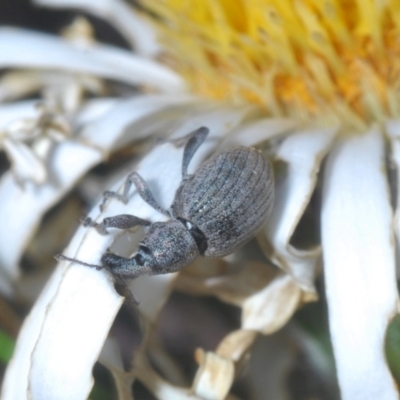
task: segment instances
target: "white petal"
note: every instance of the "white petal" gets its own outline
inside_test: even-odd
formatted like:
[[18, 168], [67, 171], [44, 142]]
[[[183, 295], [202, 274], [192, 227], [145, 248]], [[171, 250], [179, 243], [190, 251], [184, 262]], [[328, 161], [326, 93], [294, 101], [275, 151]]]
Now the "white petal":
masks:
[[81, 107], [78, 114], [73, 117], [75, 117], [72, 123], [77, 130], [86, 125], [94, 122], [99, 119], [105, 114], [115, 107], [116, 107], [120, 100], [113, 98], [97, 98], [84, 103]]
[[56, 202], [73, 184], [83, 173], [102, 159], [100, 152], [76, 142], [65, 141], [59, 144], [55, 149], [52, 167], [52, 172], [58, 179], [59, 187], [49, 183], [38, 186], [28, 183], [23, 188], [17, 184], [11, 173], [4, 174], [0, 182], [0, 194], [3, 204], [0, 210], [0, 217], [8, 229], [0, 229], [0, 258], [2, 267], [14, 281], [18, 274], [18, 261], [27, 243], [33, 234], [44, 212]]
[[0, 28], [0, 68], [6, 68], [11, 67], [52, 69], [91, 74], [132, 84], [147, 85], [165, 91], [184, 91], [184, 82], [179, 76], [164, 66], [148, 59], [135, 55], [130, 52], [114, 47], [103, 45], [82, 48], [72, 45], [58, 37], [20, 29]]
[[226, 398], [234, 378], [234, 366], [233, 362], [212, 352], [205, 352], [198, 348], [195, 355], [197, 360], [200, 365], [195, 377], [192, 390], [199, 397], [206, 400], [222, 400]]
[[30, 354], [38, 338], [43, 320], [45, 316], [47, 303], [48, 305], [56, 293], [64, 271], [59, 267], [52, 276], [35, 305], [28, 316], [25, 320], [20, 332], [12, 358], [7, 367], [3, 383], [1, 399], [4, 400], [27, 399], [28, 378], [28, 374], [30, 366], [30, 357], [26, 355]]
[[385, 360], [384, 349], [385, 332], [390, 319], [395, 315], [397, 304], [397, 295], [395, 271], [395, 253], [392, 226], [392, 212], [389, 199], [388, 187], [384, 169], [384, 148], [383, 137], [376, 127], [365, 134], [342, 141], [329, 156], [326, 170], [323, 195], [322, 222], [322, 241], [330, 327], [336, 362], [339, 381], [343, 400], [393, 400], [400, 397]]
[[108, 337], [104, 344], [102, 351], [99, 357], [99, 362], [108, 368], [113, 377], [118, 399], [129, 400], [133, 400], [132, 393], [132, 387], [134, 380], [134, 376], [129, 372], [125, 372], [122, 358], [120, 346], [115, 338]]
[[244, 126], [241, 126], [227, 138], [227, 142], [233, 142], [237, 144], [250, 147], [259, 144], [259, 143], [283, 134], [293, 129], [298, 124], [295, 120], [279, 118], [264, 118], [250, 123]]
[[[78, 76], [72, 73], [66, 73], [65, 71], [33, 70], [20, 69], [18, 70], [12, 70], [4, 74], [0, 80], [0, 101], [2, 102], [15, 100], [21, 98], [25, 98], [30, 95], [34, 95], [39, 91], [44, 90], [44, 97], [48, 99], [50, 97], [54, 98], [56, 96], [61, 99], [67, 98], [72, 104], [72, 99], [77, 99], [81, 100], [81, 91], [86, 90], [92, 93], [100, 93], [102, 89], [102, 83], [100, 79], [86, 74]], [[67, 89], [67, 96], [62, 90]]]
[[220, 356], [231, 360], [237, 363], [246, 355], [246, 353], [258, 335], [256, 331], [246, 330], [241, 329], [232, 332], [225, 336], [218, 346], [216, 353]]
[[146, 387], [157, 399], [176, 400], [205, 400], [195, 396], [194, 396], [191, 390], [177, 387], [174, 386], [163, 379], [146, 364], [139, 361], [135, 366], [135, 372], [138, 378]]
[[328, 129], [310, 130], [296, 133], [287, 137], [280, 146], [276, 154], [276, 159], [287, 162], [287, 170], [283, 177], [276, 177], [276, 190], [273, 210], [270, 218], [266, 226], [266, 233], [274, 248], [271, 256], [273, 261], [289, 273], [296, 279], [303, 289], [310, 292], [314, 291], [313, 285], [315, 274], [316, 259], [320, 252], [319, 248], [308, 250], [295, 249], [290, 243], [291, 238], [308, 204], [315, 186], [321, 161], [329, 149], [337, 130], [333, 128]]
[[[221, 259], [208, 259], [206, 265], [203, 259], [200, 258], [180, 273], [173, 287], [179, 291], [187, 293], [191, 295], [215, 296], [225, 302], [241, 307], [244, 301], [263, 289], [273, 281], [277, 274], [277, 269], [262, 262], [250, 261], [242, 264], [240, 270], [231, 271], [221, 275], [219, 271], [224, 270], [229, 271], [229, 264]], [[205, 271], [206, 275], [202, 275]]]
[[106, 19], [115, 26], [128, 41], [134, 46], [137, 53], [150, 57], [154, 56], [160, 51], [160, 47], [156, 40], [156, 34], [153, 28], [136, 12], [134, 8], [119, 0], [33, 0], [37, 5], [60, 8], [65, 7], [76, 9], [82, 9], [88, 12], [96, 14]]
[[[103, 342], [122, 300], [115, 292], [110, 285], [108, 277], [95, 271], [77, 267], [65, 270], [65, 265], [58, 268], [25, 321], [22, 329], [11, 361], [8, 367], [4, 381], [2, 395], [3, 400], [28, 399], [86, 399], [92, 383], [91, 370], [101, 348]], [[59, 339], [63, 346], [54, 351], [54, 347]], [[43, 373], [43, 363], [50, 373]], [[66, 370], [59, 370], [60, 362]], [[69, 380], [70, 375], [73, 375], [73, 385]]]
[[287, 323], [294, 313], [298, 306], [301, 299], [301, 291], [299, 287], [290, 275], [285, 274], [277, 277], [268, 285], [263, 289], [253, 295], [248, 297], [244, 302], [242, 308], [242, 329], [253, 330], [262, 332], [268, 334], [275, 332]]
[[113, 337], [108, 337], [105, 342], [100, 355], [99, 356], [99, 361], [105, 366], [110, 369], [115, 369], [120, 371], [124, 371], [123, 360], [122, 361], [121, 349], [119, 345], [117, 340]]
[[38, 102], [29, 100], [30, 101], [22, 101], [17, 103], [7, 104], [0, 104], [0, 129], [4, 129], [8, 125], [14, 121], [24, 119], [34, 119], [38, 117], [40, 113], [40, 111], [36, 106]]
[[129, 285], [134, 295], [140, 302], [140, 312], [146, 317], [149, 322], [155, 323], [161, 310], [165, 303], [172, 289], [173, 282], [176, 277], [175, 272], [170, 274], [151, 276], [143, 276], [132, 281]]
[[29, 382], [32, 399], [86, 399], [90, 393], [92, 382], [92, 368], [100, 352], [109, 330], [123, 299], [115, 292], [110, 284], [108, 277], [83, 267], [75, 267], [66, 269], [56, 295], [47, 306], [46, 314], [33, 352], [31, 356], [31, 368], [29, 372]]
[[[144, 118], [148, 117], [158, 122], [161, 127], [164, 121], [158, 119], [154, 114], [170, 107], [182, 104], [184, 105], [197, 100], [193, 96], [174, 94], [176, 95], [144, 95], [118, 101], [109, 111], [96, 120], [86, 126], [81, 133], [82, 138], [87, 140], [104, 149], [121, 147], [134, 139], [139, 140], [149, 136], [149, 125], [153, 126]], [[143, 126], [138, 125], [142, 120], [145, 120]], [[104, 131], [104, 135], [99, 133]]]
[[[400, 168], [400, 120], [392, 120], [387, 123], [386, 128], [388, 134], [390, 138], [391, 144], [391, 157], [397, 169], [397, 206], [394, 219], [394, 226], [398, 244], [400, 240], [400, 172], [399, 174]], [[399, 265], [397, 265], [397, 274], [399, 277]]]
[[[35, 100], [28, 100], [7, 104], [0, 104], [0, 129], [9, 130], [18, 128], [22, 125], [23, 127], [24, 121], [35, 121], [40, 115], [41, 111], [39, 105], [41, 101]], [[88, 124], [98, 119], [116, 105], [119, 100], [112, 98], [99, 98], [90, 100], [83, 104], [78, 114], [74, 116], [73, 125], [79, 127]], [[153, 101], [157, 103], [158, 96], [154, 96]], [[171, 102], [175, 101], [176, 95], [172, 100], [170, 95]], [[185, 96], [179, 96], [183, 100]]]
[[32, 181], [38, 184], [42, 184], [46, 180], [47, 176], [46, 168], [42, 160], [40, 160], [34, 152], [26, 144], [8, 139], [3, 139], [3, 145], [4, 149], [11, 163], [11, 167], [14, 178], [19, 184], [25, 183], [27, 181]]

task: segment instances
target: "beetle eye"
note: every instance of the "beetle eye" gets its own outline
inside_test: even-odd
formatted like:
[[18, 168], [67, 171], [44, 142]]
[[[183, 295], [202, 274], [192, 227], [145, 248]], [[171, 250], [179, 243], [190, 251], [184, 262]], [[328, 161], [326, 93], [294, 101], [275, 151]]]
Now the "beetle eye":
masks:
[[152, 253], [149, 247], [148, 247], [144, 245], [140, 245], [139, 248], [141, 252], [147, 255], [151, 255]]
[[139, 266], [143, 266], [145, 262], [145, 258], [140, 254], [137, 254], [135, 257], [135, 259], [137, 263]]

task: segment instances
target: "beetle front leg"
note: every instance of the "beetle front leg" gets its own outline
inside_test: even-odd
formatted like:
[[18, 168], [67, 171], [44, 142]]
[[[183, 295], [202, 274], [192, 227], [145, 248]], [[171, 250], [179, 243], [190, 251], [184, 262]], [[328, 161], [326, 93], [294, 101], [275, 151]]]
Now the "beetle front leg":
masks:
[[134, 295], [130, 289], [125, 279], [119, 275], [113, 274], [114, 281], [122, 290], [122, 294], [125, 298], [131, 305], [136, 306], [140, 305], [140, 303], [136, 297]]
[[152, 223], [150, 221], [142, 219], [136, 216], [128, 214], [123, 214], [115, 216], [104, 218], [102, 222], [98, 223], [94, 222], [91, 218], [87, 217], [82, 220], [82, 224], [86, 227], [94, 227], [100, 234], [104, 235], [108, 234], [107, 228], [116, 228], [124, 230], [130, 229], [137, 226], [148, 226]]

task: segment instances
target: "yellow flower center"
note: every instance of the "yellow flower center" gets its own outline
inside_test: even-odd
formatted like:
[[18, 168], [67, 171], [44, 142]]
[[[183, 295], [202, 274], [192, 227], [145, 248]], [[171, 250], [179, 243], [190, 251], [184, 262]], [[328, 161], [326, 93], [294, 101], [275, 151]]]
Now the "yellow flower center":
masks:
[[287, 115], [320, 122], [324, 124], [343, 123], [357, 129], [364, 129], [369, 123], [400, 115], [400, 1], [395, 0], [178, 0], [142, 0], [143, 6], [152, 12], [160, 33], [159, 37], [165, 48], [165, 60], [188, 80], [194, 92], [216, 99], [238, 103], [255, 103], [266, 109], [270, 115], [279, 116]]

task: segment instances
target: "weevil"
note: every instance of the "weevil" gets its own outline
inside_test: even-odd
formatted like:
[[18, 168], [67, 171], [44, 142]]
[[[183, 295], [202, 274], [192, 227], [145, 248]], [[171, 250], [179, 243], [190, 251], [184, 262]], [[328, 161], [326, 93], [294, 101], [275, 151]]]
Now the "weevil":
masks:
[[142, 275], [164, 274], [181, 270], [199, 256], [212, 257], [221, 257], [230, 254], [253, 237], [265, 222], [271, 210], [274, 196], [274, 183], [271, 165], [258, 149], [241, 146], [235, 147], [222, 151], [206, 160], [193, 175], [188, 174], [188, 167], [194, 155], [206, 138], [209, 132], [208, 128], [202, 127], [188, 135], [189, 139], [184, 148], [182, 166], [182, 177], [180, 185], [177, 190], [170, 211], [164, 209], [158, 204], [144, 179], [135, 171], [127, 177], [122, 194], [114, 192], [105, 192], [103, 203], [111, 196], [127, 204], [130, 190], [133, 184], [141, 198], [159, 212], [169, 217], [169, 221], [153, 223], [130, 214], [119, 215], [103, 219], [102, 223], [97, 223], [88, 218], [84, 219], [84, 225], [93, 227], [101, 234], [107, 234], [107, 228], [130, 229], [137, 226], [146, 226], [147, 231], [146, 235], [139, 245], [137, 252], [129, 259], [107, 251], [101, 258], [101, 266], [93, 265], [61, 255], [56, 257], [99, 269], [108, 269], [117, 279], [132, 278]]

